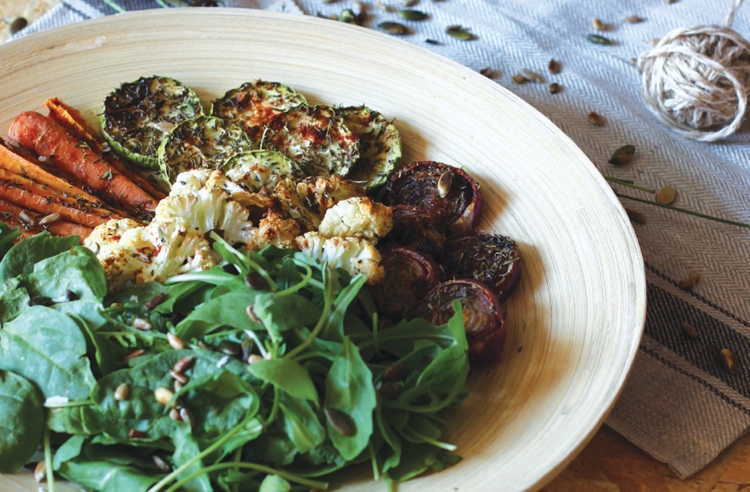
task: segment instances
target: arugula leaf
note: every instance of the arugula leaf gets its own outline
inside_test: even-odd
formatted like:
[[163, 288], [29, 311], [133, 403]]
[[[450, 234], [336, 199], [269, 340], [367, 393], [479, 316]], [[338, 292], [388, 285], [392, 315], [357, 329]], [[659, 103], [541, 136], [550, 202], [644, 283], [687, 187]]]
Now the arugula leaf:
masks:
[[310, 400], [314, 402], [316, 406], [319, 405], [319, 399], [317, 391], [312, 381], [308, 372], [298, 363], [294, 361], [286, 359], [275, 359], [265, 360], [265, 359], [248, 366], [248, 371], [257, 378], [270, 383], [287, 393], [294, 398], [302, 400]]
[[291, 492], [291, 484], [286, 480], [282, 478], [277, 475], [272, 475], [270, 474], [265, 477], [260, 486], [259, 492]]
[[304, 327], [315, 323], [321, 316], [321, 310], [307, 299], [299, 295], [293, 294], [280, 297], [270, 292], [262, 292], [256, 297], [253, 306], [254, 315], [259, 319], [269, 332], [273, 331], [277, 338], [283, 332], [295, 328]]
[[373, 431], [373, 411], [378, 404], [371, 371], [363, 361], [357, 347], [345, 336], [341, 352], [334, 360], [325, 382], [325, 395], [324, 406], [328, 409], [333, 409], [342, 412], [350, 417], [355, 425], [355, 431], [352, 436], [339, 433], [328, 421], [327, 426], [329, 436], [334, 445], [344, 459], [351, 460], [355, 458], [366, 448]]
[[280, 396], [280, 408], [282, 412], [282, 422], [285, 433], [294, 444], [300, 453], [305, 453], [315, 448], [323, 443], [326, 437], [326, 431], [320, 421], [318, 416], [307, 401], [294, 398], [282, 393]]
[[38, 392], [28, 380], [12, 372], [0, 370], [0, 473], [14, 473], [31, 458], [42, 440], [44, 425], [44, 415], [43, 404]]
[[342, 289], [334, 301], [326, 323], [321, 333], [322, 337], [328, 340], [338, 341], [342, 341], [344, 337], [344, 321], [346, 312], [352, 301], [356, 299], [359, 291], [365, 284], [368, 279], [363, 275], [359, 275], [353, 279], [349, 285]]
[[45, 399], [54, 396], [62, 396], [74, 400], [86, 399], [95, 381], [86, 354], [86, 341], [78, 325], [69, 317], [55, 310], [41, 306], [32, 306], [12, 321], [7, 323], [0, 332], [0, 368], [14, 372], [27, 378], [39, 388]]
[[0, 262], [0, 280], [4, 280], [31, 273], [35, 264], [40, 261], [66, 251], [75, 246], [81, 245], [79, 236], [60, 237], [52, 236], [47, 232], [43, 232], [22, 240], [17, 243], [7, 251]]

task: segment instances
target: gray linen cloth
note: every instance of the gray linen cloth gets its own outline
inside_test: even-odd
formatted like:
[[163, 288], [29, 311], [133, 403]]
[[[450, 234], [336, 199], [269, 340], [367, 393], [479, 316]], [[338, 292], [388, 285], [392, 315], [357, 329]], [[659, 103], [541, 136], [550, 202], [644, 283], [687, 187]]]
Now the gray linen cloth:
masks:
[[[489, 69], [492, 78], [541, 111], [575, 141], [605, 175], [656, 189], [669, 184], [678, 189], [677, 207], [750, 224], [750, 125], [745, 125], [738, 134], [720, 143], [710, 144], [686, 140], [658, 123], [645, 107], [640, 96], [640, 78], [632, 60], [673, 28], [722, 23], [731, 8], [731, 0], [681, 0], [674, 3], [652, 0], [624, 0], [605, 2], [594, 0], [423, 0], [413, 7], [430, 15], [421, 22], [401, 20], [399, 0], [324, 3], [320, 0], [234, 0], [224, 5], [276, 10], [330, 17], [346, 8], [367, 7], [366, 27], [375, 28], [382, 21], [397, 21], [409, 26], [413, 33], [402, 37], [476, 70]], [[750, 427], [750, 229], [719, 223], [623, 198], [624, 207], [644, 215], [647, 223], [634, 225], [645, 258], [648, 282], [648, 313], [643, 341], [628, 382], [606, 424], [658, 459], [669, 464], [680, 478], [688, 477], [706, 465]], [[64, 0], [62, 4], [20, 33], [17, 37], [68, 23], [117, 13], [101, 0]], [[617, 167], [606, 163], [614, 150], [628, 143], [637, 146], [636, 158], [627, 166]], [[594, 17], [602, 20], [608, 30], [599, 33], [617, 42], [608, 47], [587, 41]], [[727, 348], [737, 354], [738, 372], [728, 373], [715, 356], [716, 349]], [[544, 74], [548, 83], [515, 84], [511, 77], [525, 69]], [[750, 37], [750, 6], [738, 10], [733, 28]], [[126, 11], [160, 7], [152, 0], [118, 0]], [[462, 26], [476, 37], [469, 41], [454, 39], [445, 33], [447, 26]], [[678, 285], [693, 269], [703, 277], [692, 290], [683, 290]], [[612, 184], [621, 193], [652, 200], [654, 195]], [[591, 126], [586, 117], [592, 110], [606, 118], [604, 127]], [[551, 76], [546, 69], [551, 58], [562, 64], [561, 74]], [[700, 336], [690, 339], [682, 330], [685, 321], [695, 327]], [[563, 92], [551, 95], [547, 84], [555, 82], [563, 86]], [[624, 22], [634, 14], [645, 20], [639, 23]]]

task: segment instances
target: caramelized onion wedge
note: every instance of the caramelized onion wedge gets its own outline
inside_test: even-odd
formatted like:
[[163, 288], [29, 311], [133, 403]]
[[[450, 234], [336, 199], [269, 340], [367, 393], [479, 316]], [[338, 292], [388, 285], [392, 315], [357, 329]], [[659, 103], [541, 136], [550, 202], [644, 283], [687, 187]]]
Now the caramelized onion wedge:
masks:
[[372, 287], [372, 293], [379, 313], [394, 319], [402, 319], [417, 301], [423, 297], [431, 289], [437, 285], [440, 280], [441, 271], [437, 264], [429, 257], [411, 248], [396, 246], [383, 250], [381, 264], [385, 270], [385, 279]]
[[500, 355], [506, 334], [502, 309], [496, 297], [491, 290], [481, 283], [473, 280], [451, 280], [437, 285], [421, 300], [412, 312], [412, 318], [422, 318], [434, 324], [439, 325], [445, 324], [454, 313], [452, 303], [457, 300], [461, 303], [469, 347], [468, 352], [469, 356], [474, 363], [487, 364], [497, 359]]
[[470, 233], [478, 222], [482, 206], [482, 199], [479, 185], [465, 172], [458, 168], [434, 161], [419, 161], [413, 163], [401, 172], [394, 174], [378, 196], [379, 200], [388, 205], [409, 205], [421, 208], [441, 226], [446, 228], [449, 235], [464, 235]]
[[447, 277], [460, 279], [465, 278], [477, 280], [488, 286], [495, 294], [500, 302], [508, 298], [515, 289], [521, 279], [521, 265], [517, 245], [513, 240], [505, 236], [480, 232], [468, 236], [452, 238], [446, 242], [443, 263]]
[[386, 240], [412, 248], [422, 253], [427, 254], [435, 258], [441, 258], [446, 240], [443, 230], [437, 228], [426, 211], [409, 205], [397, 205], [392, 207], [393, 226]]

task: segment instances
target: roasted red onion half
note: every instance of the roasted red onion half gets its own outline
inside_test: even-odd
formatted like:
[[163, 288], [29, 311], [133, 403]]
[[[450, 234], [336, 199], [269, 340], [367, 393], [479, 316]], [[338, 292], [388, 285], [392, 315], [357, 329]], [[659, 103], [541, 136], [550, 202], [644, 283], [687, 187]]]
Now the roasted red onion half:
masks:
[[502, 309], [493, 292], [480, 282], [473, 280], [452, 280], [436, 285], [418, 304], [412, 312], [412, 318], [422, 318], [434, 324], [439, 325], [445, 324], [454, 313], [452, 303], [457, 300], [461, 303], [469, 347], [468, 352], [469, 356], [474, 363], [487, 364], [497, 359], [501, 353], [506, 334]]
[[461, 279], [465, 278], [477, 280], [488, 286], [495, 294], [500, 302], [508, 298], [516, 288], [521, 278], [521, 265], [517, 245], [513, 240], [505, 236], [480, 232], [471, 235], [449, 239], [445, 245], [445, 251], [442, 264], [448, 278]]
[[417, 301], [438, 284], [441, 279], [441, 269], [430, 257], [410, 248], [397, 246], [393, 246], [382, 252], [382, 264], [386, 272], [384, 280], [373, 286], [372, 293], [379, 313], [397, 320], [404, 318], [407, 312], [414, 306]]
[[461, 169], [434, 161], [416, 161], [405, 169], [393, 175], [378, 195], [378, 199], [387, 205], [409, 205], [423, 209], [441, 227], [445, 227], [449, 235], [462, 235], [470, 233], [478, 222], [482, 207], [482, 198], [478, 183]]
[[392, 207], [393, 227], [385, 240], [409, 247], [436, 258], [441, 258], [446, 240], [443, 230], [435, 226], [434, 222], [426, 211], [420, 208], [407, 205], [396, 205]]

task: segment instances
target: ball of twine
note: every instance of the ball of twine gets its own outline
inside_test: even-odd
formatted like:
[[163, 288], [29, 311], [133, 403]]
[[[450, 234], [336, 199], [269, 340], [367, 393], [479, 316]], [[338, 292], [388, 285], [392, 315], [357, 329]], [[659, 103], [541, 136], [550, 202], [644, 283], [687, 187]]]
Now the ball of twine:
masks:
[[750, 44], [740, 35], [731, 29], [734, 13], [743, 0], [736, 0], [727, 20], [727, 26], [704, 26], [676, 29], [670, 32], [651, 49], [639, 56], [638, 67], [642, 75], [642, 95], [649, 109], [661, 122], [684, 136], [701, 141], [714, 141], [732, 135], [741, 126], [747, 107], [747, 99], [750, 88]]

